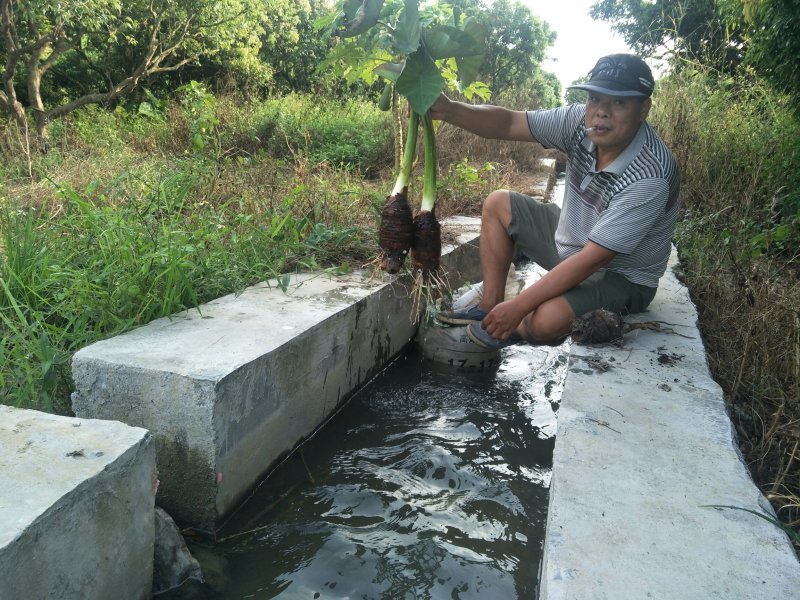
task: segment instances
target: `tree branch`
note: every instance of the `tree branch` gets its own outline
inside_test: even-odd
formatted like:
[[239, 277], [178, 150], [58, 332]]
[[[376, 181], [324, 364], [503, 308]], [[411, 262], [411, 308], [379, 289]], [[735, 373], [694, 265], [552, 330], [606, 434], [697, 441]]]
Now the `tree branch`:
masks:
[[0, 23], [2, 23], [2, 30], [4, 39], [5, 39], [9, 56], [17, 53], [17, 44], [14, 33], [13, 25], [13, 21], [11, 17], [11, 0], [0, 0], [0, 11], [2, 14], [0, 19]]
[[174, 64], [163, 67], [159, 66], [142, 70], [141, 64], [137, 73], [119, 82], [109, 92], [90, 94], [86, 95], [54, 108], [47, 112], [47, 120], [49, 121], [62, 116], [80, 107], [91, 104], [105, 104], [136, 88], [142, 80], [155, 74], [174, 71], [179, 69], [194, 60], [193, 56], [182, 60]]
[[49, 70], [60, 56], [70, 49], [75, 49], [79, 46], [70, 43], [63, 39], [56, 42], [51, 53], [40, 66], [40, 73], [43, 74]]
[[[26, 111], [35, 118], [38, 133], [45, 139], [48, 123], [81, 107], [91, 104], [107, 104], [135, 89], [144, 80], [157, 74], [176, 71], [197, 60], [207, 49], [205, 42], [205, 33], [214, 28], [228, 26], [250, 10], [245, 8], [232, 16], [223, 16], [213, 23], [202, 23], [201, 11], [186, 13], [161, 0], [149, 0], [143, 14], [138, 12], [138, 30], [135, 36], [139, 41], [127, 57], [127, 70], [104, 69], [100, 61], [92, 61], [93, 53], [82, 47], [79, 41], [87, 29], [80, 20], [72, 18], [69, 11], [54, 16], [31, 7], [23, 0], [0, 0], [0, 43], [4, 44], [6, 53], [5, 70], [0, 76], [0, 105], [7, 107], [17, 120], [26, 118]], [[64, 61], [66, 52], [74, 51], [84, 68], [99, 73], [103, 79], [105, 91], [95, 91], [94, 86], [84, 86], [83, 94], [56, 107], [46, 107], [43, 102], [40, 88], [43, 76], [50, 71], [59, 70]], [[14, 79], [21, 74], [16, 70], [25, 65], [28, 109], [17, 100]], [[113, 32], [123, 22], [108, 12], [107, 28]], [[22, 39], [18, 36], [15, 27], [23, 31]], [[40, 18], [50, 19], [47, 27]], [[102, 38], [98, 38], [98, 47], [102, 48]]]
[[97, 74], [107, 83], [109, 88], [113, 85], [113, 80], [109, 72], [103, 70], [92, 61], [90, 56], [79, 47], [79, 46], [75, 48], [76, 53], [81, 56], [86, 63], [89, 69]]
[[14, 117], [19, 120], [24, 111], [17, 99], [13, 79], [20, 56], [18, 49], [18, 45], [11, 15], [11, 8], [12, 0], [0, 0], [0, 27], [2, 27], [2, 33], [7, 45], [7, 58], [5, 67], [2, 77], [4, 91], [0, 90], [0, 99]]

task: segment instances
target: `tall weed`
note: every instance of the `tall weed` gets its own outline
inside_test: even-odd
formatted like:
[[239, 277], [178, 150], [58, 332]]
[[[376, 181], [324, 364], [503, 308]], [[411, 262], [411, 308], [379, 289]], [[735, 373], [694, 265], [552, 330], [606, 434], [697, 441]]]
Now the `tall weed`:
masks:
[[283, 157], [301, 157], [315, 164], [326, 163], [332, 167], [354, 169], [363, 174], [373, 176], [393, 163], [390, 115], [379, 110], [374, 103], [358, 100], [339, 101], [323, 99], [310, 95], [292, 95], [267, 101], [258, 109], [258, 136], [272, 155]]
[[[793, 113], [789, 99], [775, 94], [764, 83], [751, 79], [717, 81], [709, 75], [698, 72], [687, 72], [660, 85], [652, 120], [682, 164], [684, 206], [688, 211], [704, 215], [713, 215], [725, 224], [725, 230], [735, 235], [744, 235], [755, 254], [768, 250], [782, 252], [800, 240], [800, 149], [794, 141], [800, 133], [800, 122]], [[767, 244], [768, 238], [777, 243], [771, 247]], [[762, 235], [777, 231], [779, 235]]]

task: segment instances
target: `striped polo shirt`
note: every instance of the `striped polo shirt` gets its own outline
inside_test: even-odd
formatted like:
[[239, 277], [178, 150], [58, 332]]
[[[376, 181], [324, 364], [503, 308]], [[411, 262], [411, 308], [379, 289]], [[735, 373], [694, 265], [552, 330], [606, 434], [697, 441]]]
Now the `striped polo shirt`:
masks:
[[659, 278], [664, 274], [671, 249], [671, 241], [678, 214], [680, 177], [677, 164], [672, 154], [650, 125], [643, 122], [631, 143], [611, 164], [601, 171], [596, 170], [595, 145], [584, 132], [585, 105], [575, 104], [555, 109], [527, 112], [528, 124], [533, 137], [546, 147], [559, 149], [567, 155], [566, 190], [555, 238], [556, 246], [562, 260], [580, 251], [590, 240], [618, 254], [605, 268], [619, 273], [634, 283], [657, 288]]

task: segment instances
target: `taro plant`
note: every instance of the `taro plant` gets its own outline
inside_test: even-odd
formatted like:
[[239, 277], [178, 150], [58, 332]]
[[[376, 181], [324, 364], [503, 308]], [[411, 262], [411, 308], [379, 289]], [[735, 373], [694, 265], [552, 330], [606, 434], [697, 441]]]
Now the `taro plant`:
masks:
[[391, 193], [387, 198], [381, 213], [379, 236], [379, 242], [382, 252], [380, 260], [381, 268], [389, 273], [397, 273], [401, 268], [406, 256], [411, 248], [413, 239], [413, 217], [408, 201], [408, 190], [417, 140], [419, 125], [419, 115], [414, 111], [409, 116], [408, 132], [404, 151], [398, 176]]
[[[416, 270], [427, 276], [438, 270], [441, 249], [440, 228], [435, 216], [436, 180], [435, 129], [427, 112], [446, 87], [459, 90], [468, 98], [477, 95], [488, 98], [488, 88], [476, 80], [485, 50], [485, 30], [479, 22], [469, 17], [464, 18], [456, 7], [438, 2], [420, 4], [419, 0], [341, 0], [334, 11], [316, 24], [327, 35], [337, 35], [344, 40], [329, 55], [325, 66], [338, 65], [347, 78], [360, 78], [372, 83], [381, 78], [399, 94], [406, 98], [410, 109], [409, 130], [398, 179], [382, 213], [381, 235], [382, 265], [388, 272], [398, 272], [410, 245]], [[409, 233], [407, 211], [399, 202], [409, 195], [407, 190], [415, 149], [418, 120], [422, 120], [424, 139], [424, 173], [422, 202]]]

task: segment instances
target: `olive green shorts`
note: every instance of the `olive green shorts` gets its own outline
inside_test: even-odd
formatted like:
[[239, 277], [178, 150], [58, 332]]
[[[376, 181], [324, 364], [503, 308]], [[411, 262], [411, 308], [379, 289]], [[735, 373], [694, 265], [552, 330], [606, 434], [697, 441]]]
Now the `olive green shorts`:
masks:
[[[551, 203], [544, 203], [519, 193], [511, 191], [510, 196], [512, 217], [507, 231], [515, 244], [517, 253], [523, 255], [548, 270], [561, 262], [554, 239], [561, 208]], [[613, 271], [603, 269], [596, 272], [578, 285], [563, 294], [577, 317], [595, 309], [602, 308], [623, 314], [634, 313], [644, 311], [652, 300], [656, 292], [656, 288], [633, 283], [622, 275]]]

